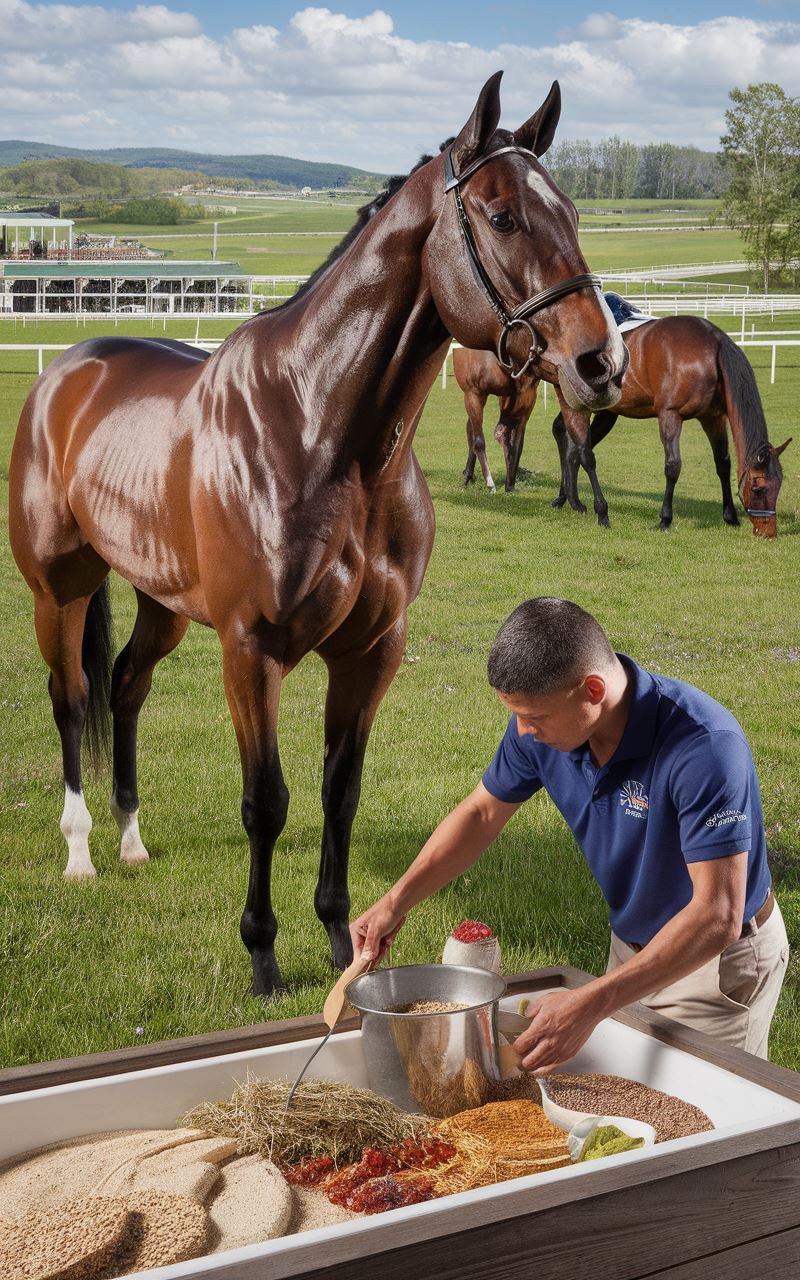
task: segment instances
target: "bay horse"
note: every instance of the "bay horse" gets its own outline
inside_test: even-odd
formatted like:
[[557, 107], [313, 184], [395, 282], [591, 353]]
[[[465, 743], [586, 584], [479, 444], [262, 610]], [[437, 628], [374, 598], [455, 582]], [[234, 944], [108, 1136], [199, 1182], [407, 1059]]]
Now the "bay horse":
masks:
[[[278, 310], [246, 320], [210, 357], [178, 341], [108, 337], [82, 342], [54, 361], [35, 384], [21, 415], [10, 468], [10, 536], [15, 560], [33, 593], [36, 637], [50, 673], [49, 691], [62, 746], [65, 800], [60, 826], [68, 846], [67, 878], [94, 876], [88, 841], [92, 823], [82, 791], [80, 742], [86, 720], [96, 732], [108, 699], [113, 720], [112, 811], [120, 829], [122, 861], [134, 865], [149, 858], [139, 832], [136, 762], [137, 721], [157, 662], [176, 648], [192, 620], [216, 629], [222, 646], [224, 685], [240, 751], [243, 779], [242, 817], [250, 847], [250, 875], [240, 934], [251, 955], [255, 994], [285, 989], [274, 951], [277, 923], [270, 899], [271, 859], [289, 808], [276, 737], [281, 681], [310, 650], [327, 663], [321, 864], [314, 902], [339, 969], [351, 960], [346, 862], [372, 719], [404, 653], [408, 606], [418, 594], [432, 546], [435, 521], [429, 492], [411, 445], [425, 402], [452, 336], [466, 345], [496, 349], [509, 365], [547, 369], [578, 408], [610, 408], [619, 396], [626, 358], [624, 346], [578, 245], [576, 212], [537, 160], [552, 142], [561, 109], [557, 82], [535, 115], [513, 133], [500, 129], [499, 72], [488, 81], [451, 148], [419, 167], [310, 282]], [[135, 625], [110, 674], [107, 574], [111, 568], [133, 585], [139, 605]]]
[[497, 492], [487, 459], [483, 423], [485, 408], [489, 395], [499, 398], [500, 416], [493, 435], [503, 450], [506, 471], [505, 492], [514, 492], [527, 423], [536, 403], [539, 380], [528, 373], [514, 379], [510, 370], [503, 367], [491, 351], [456, 347], [453, 352], [454, 376], [463, 393], [468, 418], [467, 423], [468, 457], [463, 473], [465, 486], [474, 483], [475, 461], [479, 462], [485, 483], [491, 492]]
[[[777, 537], [777, 499], [783, 476], [779, 458], [791, 439], [776, 447], [769, 442], [765, 416], [753, 369], [743, 352], [725, 332], [706, 319], [687, 315], [651, 320], [624, 333], [630, 356], [620, 399], [613, 408], [595, 414], [591, 420], [571, 407], [564, 396], [559, 395], [561, 411], [552, 425], [561, 460], [562, 475], [560, 491], [552, 506], [561, 508], [567, 500], [574, 509], [586, 511], [577, 494], [577, 465], [586, 463], [575, 441], [587, 440], [593, 449], [608, 433], [619, 418], [657, 418], [665, 456], [666, 487], [660, 514], [660, 530], [670, 529], [673, 517], [673, 493], [681, 470], [680, 435], [685, 419], [698, 418], [709, 440], [721, 486], [723, 521], [734, 526], [739, 524], [732, 492], [727, 422], [730, 426], [737, 459], [738, 493], [755, 535], [767, 538]], [[600, 523], [608, 524], [607, 507], [592, 461], [587, 470], [593, 490], [595, 510]]]

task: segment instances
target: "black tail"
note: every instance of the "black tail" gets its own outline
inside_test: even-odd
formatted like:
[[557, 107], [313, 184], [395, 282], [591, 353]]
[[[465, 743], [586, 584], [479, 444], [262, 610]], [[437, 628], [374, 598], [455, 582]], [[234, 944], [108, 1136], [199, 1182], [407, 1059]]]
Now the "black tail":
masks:
[[738, 455], [740, 451], [740, 439], [744, 445], [743, 456], [739, 456], [739, 471], [752, 462], [768, 443], [768, 431], [764, 411], [752, 366], [743, 352], [727, 334], [722, 334], [719, 347], [719, 365], [724, 387], [727, 413]]
[[85, 728], [85, 740], [89, 758], [94, 769], [98, 771], [110, 761], [112, 736], [111, 728], [110, 699], [114, 649], [109, 582], [106, 578], [90, 600], [86, 618], [82, 646], [82, 663], [89, 685], [89, 697]]

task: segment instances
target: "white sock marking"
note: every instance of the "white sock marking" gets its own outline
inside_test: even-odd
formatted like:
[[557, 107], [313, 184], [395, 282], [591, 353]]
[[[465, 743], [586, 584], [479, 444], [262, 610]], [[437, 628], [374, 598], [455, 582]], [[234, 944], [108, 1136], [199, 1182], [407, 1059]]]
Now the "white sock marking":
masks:
[[68, 845], [68, 862], [63, 874], [65, 878], [74, 879], [92, 878], [96, 876], [96, 871], [91, 859], [88, 842], [88, 837], [92, 827], [92, 821], [82, 791], [76, 793], [66, 786], [64, 808], [59, 825]]
[[149, 855], [141, 839], [138, 822], [138, 809], [132, 813], [124, 811], [119, 807], [113, 794], [111, 804], [111, 812], [119, 828], [121, 836], [120, 853], [121, 860], [131, 866], [140, 865], [149, 860]]

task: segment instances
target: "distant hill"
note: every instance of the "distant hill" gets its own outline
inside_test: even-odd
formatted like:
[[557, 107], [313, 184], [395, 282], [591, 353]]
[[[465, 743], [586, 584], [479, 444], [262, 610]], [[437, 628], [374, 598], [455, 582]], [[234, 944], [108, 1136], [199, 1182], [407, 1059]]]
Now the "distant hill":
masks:
[[329, 187], [381, 176], [351, 166], [301, 160], [277, 155], [219, 155], [164, 148], [117, 148], [101, 150], [72, 148], [19, 140], [0, 140], [0, 167], [16, 166], [27, 160], [76, 158], [132, 168], [151, 168], [198, 171], [213, 177], [276, 181], [294, 187]]

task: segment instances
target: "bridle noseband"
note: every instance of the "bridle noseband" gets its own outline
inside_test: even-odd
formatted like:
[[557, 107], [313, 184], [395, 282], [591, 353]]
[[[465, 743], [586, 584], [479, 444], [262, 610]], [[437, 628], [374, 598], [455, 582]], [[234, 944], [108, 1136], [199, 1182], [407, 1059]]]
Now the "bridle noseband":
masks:
[[[585, 288], [602, 289], [601, 279], [593, 273], [579, 274], [539, 292], [509, 312], [480, 260], [473, 231], [461, 197], [460, 187], [483, 165], [499, 156], [510, 153], [521, 154], [530, 160], [531, 152], [521, 146], [507, 145], [481, 157], [468, 166], [457, 176], [454, 171], [451, 146], [444, 154], [445, 176], [445, 193], [453, 191], [458, 219], [473, 272], [503, 326], [498, 343], [497, 356], [500, 363], [516, 379], [520, 378], [540, 356], [543, 349], [529, 318], [561, 298]], [[516, 371], [508, 354], [508, 342], [513, 329], [519, 326], [527, 329], [530, 339], [530, 347], [526, 362]]]
[[[746, 514], [752, 519], [762, 519], [777, 517], [777, 511], [768, 509], [761, 510], [748, 507], [743, 496], [742, 491], [749, 479], [747, 465], [739, 480], [738, 486], [737, 490], [740, 502]], [[774, 451], [770, 446], [770, 451], [774, 453]]]

